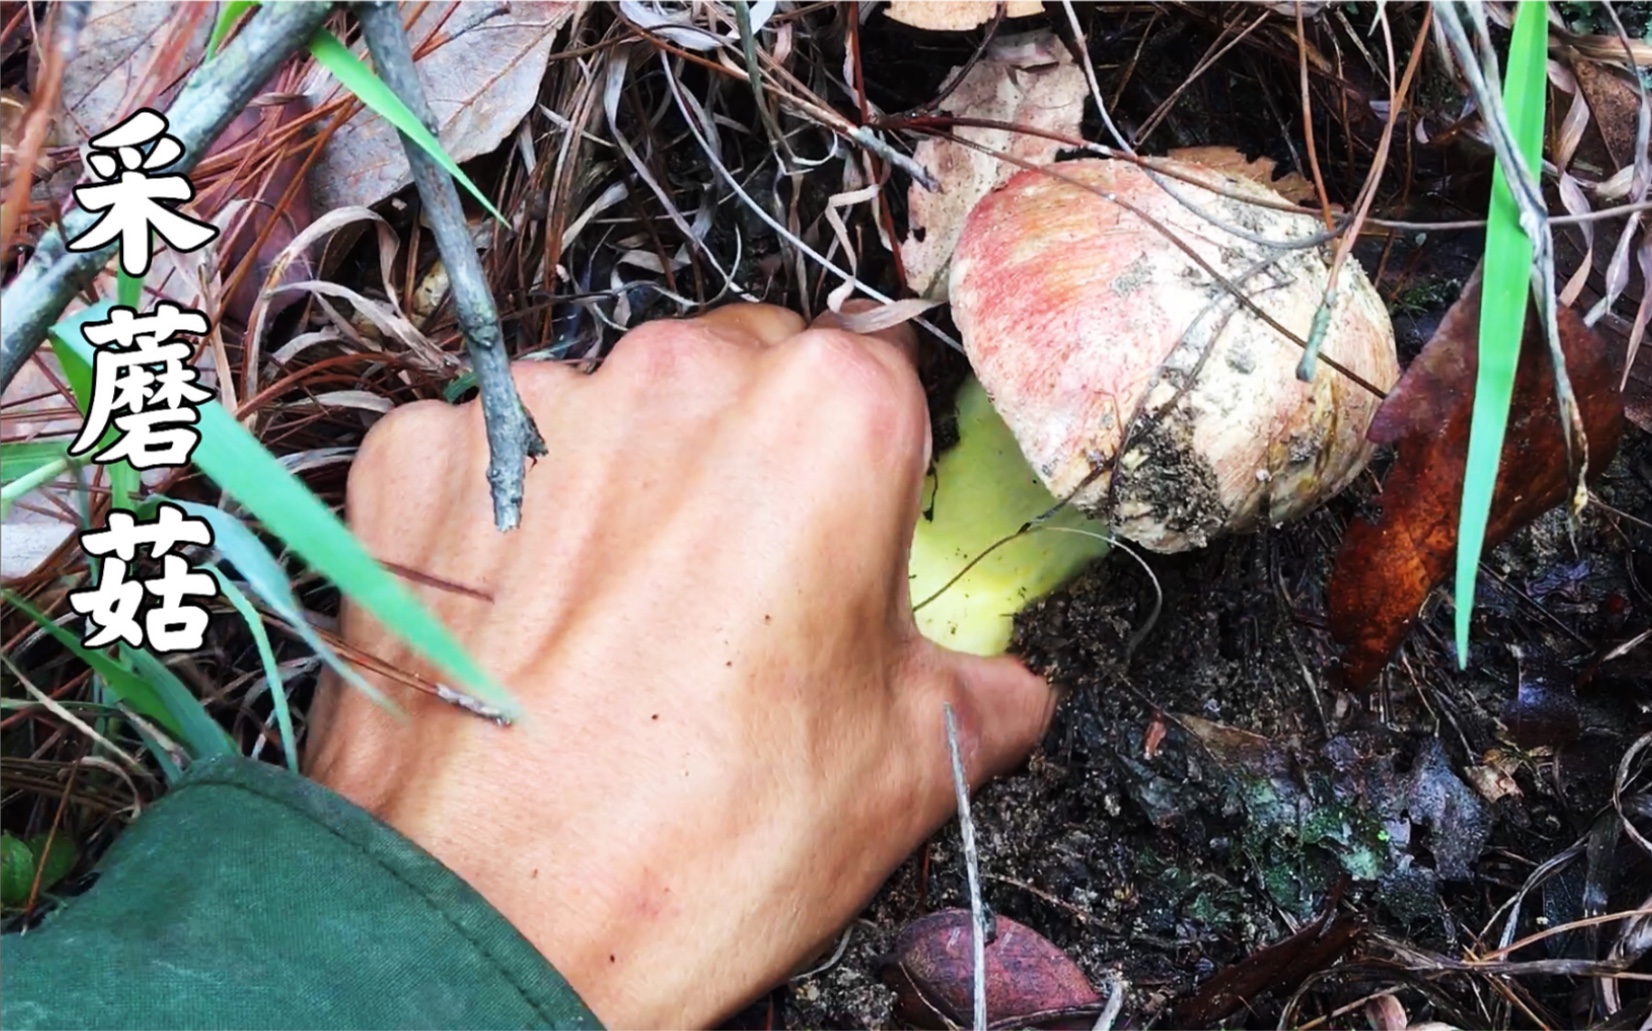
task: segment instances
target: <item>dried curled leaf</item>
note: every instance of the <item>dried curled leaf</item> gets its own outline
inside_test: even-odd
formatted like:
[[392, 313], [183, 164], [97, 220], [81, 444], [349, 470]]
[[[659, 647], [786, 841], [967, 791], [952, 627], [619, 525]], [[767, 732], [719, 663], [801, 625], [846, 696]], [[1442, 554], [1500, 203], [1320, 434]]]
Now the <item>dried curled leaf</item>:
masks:
[[[1453, 568], [1477, 364], [1480, 281], [1477, 273], [1441, 322], [1439, 329], [1379, 409], [1368, 433], [1373, 442], [1398, 445], [1398, 457], [1383, 486], [1379, 522], [1354, 521], [1345, 535], [1329, 585], [1329, 613], [1332, 636], [1343, 648], [1344, 677], [1351, 687], [1369, 685], [1398, 646], [1430, 590]], [[1488, 551], [1569, 495], [1570, 480], [1549, 355], [1535, 316], [1528, 315], [1486, 539]], [[1624, 424], [1615, 352], [1571, 310], [1562, 308], [1559, 315], [1562, 348], [1587, 435], [1590, 475], [1601, 472], [1615, 455]]]
[[[1053, 944], [1025, 926], [1002, 916], [996, 918], [996, 937], [985, 946], [988, 1027], [995, 1027], [1090, 1028], [1100, 1008], [1100, 998], [1076, 964]], [[897, 991], [897, 1011], [904, 1021], [921, 1028], [969, 1026], [973, 1005], [972, 914], [964, 909], [948, 909], [924, 916], [906, 925], [897, 937], [894, 954], [884, 971], [884, 979]]]
[[1315, 205], [1318, 200], [1317, 189], [1299, 171], [1293, 170], [1277, 178], [1278, 163], [1266, 157], [1248, 159], [1235, 147], [1202, 145], [1170, 149], [1167, 156], [1173, 159], [1204, 166], [1232, 176], [1241, 177], [1271, 189], [1286, 199], [1300, 204]]
[[1063, 147], [1059, 140], [1038, 133], [1078, 139], [1088, 90], [1083, 72], [1053, 33], [1030, 34], [1024, 44], [1006, 52], [992, 51], [967, 71], [940, 110], [982, 121], [1023, 127], [1028, 131], [961, 125], [953, 131], [957, 138], [927, 137], [917, 145], [913, 158], [940, 180], [935, 191], [914, 182], [908, 192], [909, 236], [901, 242], [901, 257], [907, 284], [921, 296], [934, 296], [946, 287], [946, 271], [968, 214], [983, 197], [1009, 180], [1023, 165], [996, 156], [1000, 152], [1025, 164], [1043, 165], [1054, 161]]

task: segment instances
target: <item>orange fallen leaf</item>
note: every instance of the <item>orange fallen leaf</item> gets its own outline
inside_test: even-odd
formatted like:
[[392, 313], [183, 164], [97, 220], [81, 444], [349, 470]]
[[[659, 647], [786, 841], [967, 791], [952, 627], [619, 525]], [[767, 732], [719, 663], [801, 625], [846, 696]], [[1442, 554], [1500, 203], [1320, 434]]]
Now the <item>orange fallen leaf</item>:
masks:
[[[1315, 186], [1298, 171], [1293, 170], [1276, 179], [1278, 163], [1266, 157], [1247, 160], [1242, 152], [1230, 146], [1202, 145], [1171, 149], [1166, 156], [1171, 158], [1205, 166], [1232, 176], [1245, 178], [1270, 188], [1292, 202], [1318, 207], [1318, 194]], [[1333, 205], [1333, 210], [1341, 210], [1341, 205]]]
[[[1477, 363], [1480, 281], [1478, 270], [1433, 336], [1379, 409], [1367, 435], [1374, 443], [1398, 445], [1398, 454], [1380, 494], [1381, 516], [1377, 523], [1355, 520], [1344, 537], [1329, 585], [1329, 622], [1333, 639], [1343, 647], [1343, 677], [1350, 688], [1368, 686], [1400, 643], [1429, 592], [1453, 569]], [[1569, 495], [1570, 480], [1549, 354], [1535, 313], [1528, 314], [1485, 544], [1487, 552]], [[1616, 353], [1569, 308], [1559, 311], [1560, 340], [1587, 437], [1590, 476], [1603, 471], [1616, 452], [1624, 424]]]

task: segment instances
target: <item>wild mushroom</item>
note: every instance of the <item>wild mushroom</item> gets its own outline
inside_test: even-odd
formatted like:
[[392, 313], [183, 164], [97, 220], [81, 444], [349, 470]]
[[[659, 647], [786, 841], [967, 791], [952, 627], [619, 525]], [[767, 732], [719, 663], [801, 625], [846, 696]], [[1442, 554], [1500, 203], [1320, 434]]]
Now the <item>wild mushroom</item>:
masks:
[[[951, 310], [979, 382], [960, 395], [960, 445], [939, 457], [934, 502], [915, 535], [911, 572], [920, 626], [932, 640], [988, 655], [1007, 647], [1013, 614], [1104, 551], [1107, 530], [1162, 553], [1202, 546], [1215, 537], [1302, 517], [1349, 484], [1372, 455], [1365, 432], [1398, 367], [1388, 313], [1357, 263], [1345, 264], [1312, 381], [1296, 378], [1302, 347], [1268, 323], [1270, 318], [1303, 340], [1310, 338], [1329, 274], [1317, 221], [1260, 184], [1190, 164], [1159, 163], [1185, 179], [1150, 173], [1127, 161], [1080, 160], [1021, 173], [974, 206], [959, 239], [950, 271]], [[1188, 256], [1183, 246], [1198, 254], [1222, 279]]]
[[940, 454], [924, 490], [925, 510], [915, 531], [909, 567], [911, 594], [919, 626], [925, 636], [952, 649], [982, 655], [1002, 654], [1010, 644], [1014, 616], [1026, 605], [1059, 586], [1107, 549], [1106, 524], [1072, 508], [1061, 508], [1026, 463], [1014, 439], [977, 381], [969, 380], [957, 396], [958, 443]]
[[1194, 251], [1265, 314], [1303, 339], [1309, 338], [1329, 274], [1314, 216], [1266, 206], [1285, 203], [1266, 186], [1192, 165], [1160, 164], [1220, 192], [1147, 171], [1126, 161], [1082, 160], [1021, 173], [973, 208], [961, 235], [949, 276], [952, 311], [974, 371], [1050, 493], [1106, 519], [1115, 534], [1168, 553], [1203, 545], [1216, 536], [1298, 518], [1346, 487], [1364, 466], [1373, 451], [1365, 432], [1385, 391], [1399, 376], [1391, 325], [1380, 299], [1356, 262], [1344, 265], [1316, 376], [1304, 383], [1294, 375], [1303, 351], [1185, 253], [1177, 241]]

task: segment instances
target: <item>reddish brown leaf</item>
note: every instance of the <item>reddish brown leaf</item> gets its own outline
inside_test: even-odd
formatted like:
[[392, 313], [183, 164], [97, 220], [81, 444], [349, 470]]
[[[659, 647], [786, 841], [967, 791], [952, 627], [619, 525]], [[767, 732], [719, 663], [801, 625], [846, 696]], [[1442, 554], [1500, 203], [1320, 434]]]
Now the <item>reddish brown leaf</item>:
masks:
[[[1398, 445], [1398, 456], [1383, 485], [1379, 522], [1354, 521], [1346, 534], [1328, 587], [1331, 635], [1343, 648], [1344, 677], [1350, 688], [1369, 685], [1398, 646], [1430, 590], [1453, 568], [1477, 362], [1480, 284], [1478, 271], [1377, 413], [1367, 435], [1377, 443]], [[1488, 551], [1569, 495], [1570, 482], [1549, 354], [1536, 315], [1529, 313], [1485, 542]], [[1587, 435], [1590, 476], [1603, 470], [1616, 452], [1623, 425], [1617, 349], [1610, 348], [1569, 309], [1559, 311], [1562, 348]]]
[[1333, 915], [1341, 890], [1340, 886], [1325, 912], [1291, 936], [1262, 948], [1243, 960], [1222, 970], [1205, 983], [1196, 994], [1180, 1003], [1175, 1010], [1175, 1025], [1183, 1027], [1209, 1027], [1248, 1003], [1253, 997], [1269, 992], [1279, 994], [1292, 992], [1309, 976], [1332, 965], [1353, 945], [1364, 929], [1363, 920], [1349, 915]]
[[[1061, 950], [1035, 932], [1006, 917], [996, 917], [996, 936], [984, 948], [988, 1027], [1090, 1028], [1100, 1008], [1100, 999], [1080, 969]], [[963, 909], [949, 909], [926, 915], [906, 925], [897, 936], [893, 958], [883, 973], [886, 981], [896, 990], [898, 1013], [905, 1022], [921, 1028], [968, 1026], [973, 1008], [972, 913]]]

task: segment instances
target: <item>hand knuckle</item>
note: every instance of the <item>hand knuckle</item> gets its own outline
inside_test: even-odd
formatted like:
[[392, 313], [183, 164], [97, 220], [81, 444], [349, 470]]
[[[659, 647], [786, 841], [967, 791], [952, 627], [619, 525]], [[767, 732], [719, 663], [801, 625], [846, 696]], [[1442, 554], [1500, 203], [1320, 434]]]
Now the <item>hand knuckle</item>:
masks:
[[532, 414], [555, 404], [567, 389], [578, 381], [580, 374], [558, 362], [537, 360], [520, 360], [512, 363], [512, 376], [524, 404]]
[[832, 388], [835, 401], [847, 408], [849, 420], [882, 448], [887, 448], [893, 453], [903, 453], [927, 431], [927, 410], [921, 387], [915, 375], [895, 362], [874, 352], [865, 341], [837, 330], [809, 331], [798, 338], [800, 358], [815, 389]]
[[697, 364], [711, 358], [720, 346], [713, 332], [692, 322], [671, 320], [660, 320], [642, 325], [628, 332], [616, 345], [603, 368], [611, 375], [621, 375], [644, 387], [669, 383], [690, 374]]

